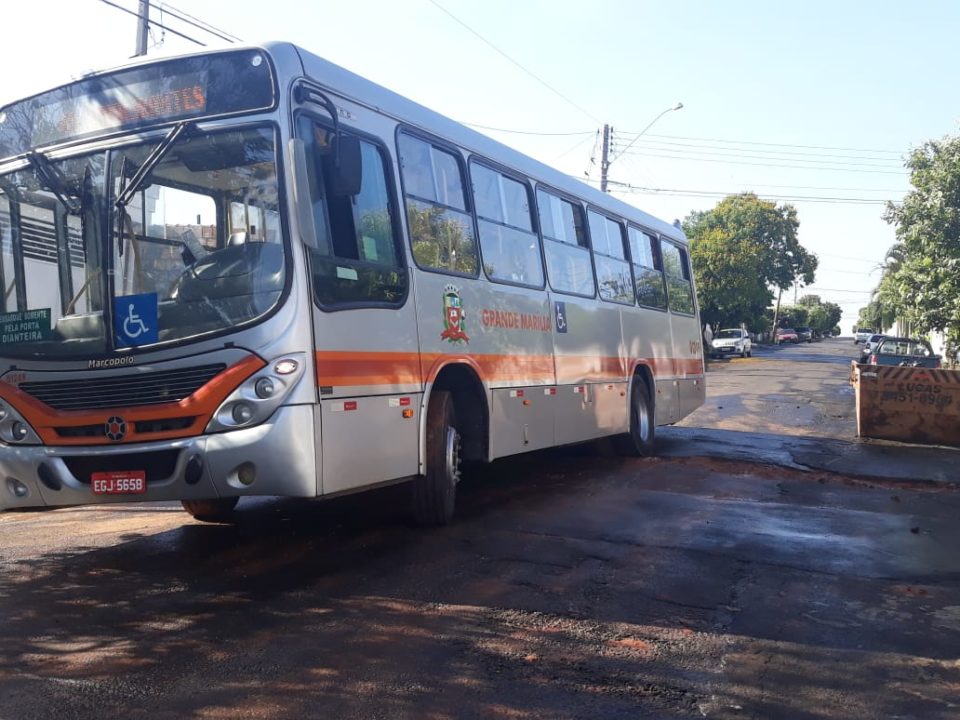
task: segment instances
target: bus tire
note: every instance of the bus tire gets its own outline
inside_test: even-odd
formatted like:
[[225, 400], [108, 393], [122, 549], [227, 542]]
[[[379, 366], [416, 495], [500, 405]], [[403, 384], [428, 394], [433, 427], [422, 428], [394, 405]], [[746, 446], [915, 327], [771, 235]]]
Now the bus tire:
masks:
[[233, 512], [238, 502], [239, 497], [227, 497], [214, 499], [192, 500], [181, 500], [182, 508], [196, 519], [207, 522], [216, 522], [221, 523], [230, 521], [233, 517]]
[[655, 417], [653, 405], [650, 399], [646, 383], [641, 378], [635, 377], [631, 391], [630, 416], [630, 431], [615, 438], [617, 448], [620, 453], [629, 456], [642, 457], [653, 456], [655, 448]]
[[415, 522], [425, 526], [437, 526], [449, 524], [454, 512], [456, 489], [461, 473], [461, 437], [456, 425], [456, 416], [453, 395], [447, 391], [439, 390], [432, 393], [427, 412], [426, 425], [426, 442], [425, 473], [416, 477], [413, 482], [413, 511]]

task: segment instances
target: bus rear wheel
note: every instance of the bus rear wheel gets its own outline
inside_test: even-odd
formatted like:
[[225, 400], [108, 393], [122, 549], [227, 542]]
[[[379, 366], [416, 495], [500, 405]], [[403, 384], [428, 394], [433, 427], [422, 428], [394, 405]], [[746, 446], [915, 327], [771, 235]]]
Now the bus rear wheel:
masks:
[[631, 390], [630, 417], [630, 432], [615, 438], [617, 449], [621, 454], [631, 456], [653, 456], [655, 447], [655, 417], [653, 404], [650, 398], [646, 383], [638, 376], [634, 381]]
[[238, 497], [196, 500], [181, 500], [182, 508], [196, 519], [207, 522], [215, 522], [222, 523], [233, 519], [233, 511], [239, 501]]
[[432, 394], [427, 411], [425, 473], [416, 477], [413, 482], [413, 510], [414, 518], [418, 524], [427, 526], [446, 525], [452, 520], [455, 504], [456, 488], [461, 476], [461, 437], [457, 427], [454, 401], [451, 393], [447, 391], [436, 391]]

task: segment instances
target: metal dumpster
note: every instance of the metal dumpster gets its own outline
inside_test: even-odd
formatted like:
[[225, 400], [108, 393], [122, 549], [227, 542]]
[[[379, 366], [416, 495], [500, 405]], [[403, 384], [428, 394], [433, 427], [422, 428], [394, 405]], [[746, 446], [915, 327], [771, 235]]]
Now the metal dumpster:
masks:
[[851, 380], [855, 388], [858, 435], [864, 437], [943, 445], [960, 446], [960, 371], [909, 367], [864, 365], [852, 363]]

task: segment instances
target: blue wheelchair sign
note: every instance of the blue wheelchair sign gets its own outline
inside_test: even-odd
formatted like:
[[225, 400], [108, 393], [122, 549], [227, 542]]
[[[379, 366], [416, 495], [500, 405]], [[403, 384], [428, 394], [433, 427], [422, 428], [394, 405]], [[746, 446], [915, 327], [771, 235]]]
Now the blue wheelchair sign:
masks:
[[567, 333], [568, 328], [566, 311], [564, 302], [554, 302], [555, 318], [555, 328], [558, 333]]
[[114, 329], [117, 347], [134, 347], [154, 343], [158, 341], [158, 297], [156, 293], [134, 295], [114, 297]]

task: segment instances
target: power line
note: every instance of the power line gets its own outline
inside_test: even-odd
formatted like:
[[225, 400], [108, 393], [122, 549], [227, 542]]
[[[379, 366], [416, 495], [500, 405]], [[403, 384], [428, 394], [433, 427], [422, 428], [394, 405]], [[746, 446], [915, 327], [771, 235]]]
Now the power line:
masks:
[[817, 167], [813, 166], [749, 162], [745, 161], [690, 157], [673, 155], [668, 155], [653, 153], [633, 152], [629, 154], [641, 156], [701, 162], [710, 162], [726, 164], [745, 165], [773, 168], [784, 168], [810, 170], [816, 170], [836, 172], [850, 172], [907, 175], [906, 171], [885, 170], [873, 169]]
[[428, 1], [504, 58], [576, 109], [599, 124], [603, 123], [591, 113], [572, 100], [514, 59], [440, 4], [435, 0]]
[[[855, 152], [864, 152], [903, 155], [903, 151], [898, 151], [881, 149], [859, 148], [795, 144], [723, 139], [719, 138], [711, 138], [665, 135], [660, 134], [648, 134], [648, 138], [660, 138], [672, 140], [681, 140], [726, 143], [730, 144], [757, 145], [773, 147], [784, 147], [823, 150], [833, 150]], [[627, 134], [633, 133], [623, 131]]]
[[845, 162], [841, 160], [832, 160], [816, 158], [805, 159], [799, 158], [746, 154], [739, 152], [707, 151], [688, 150], [673, 148], [663, 148], [640, 145], [637, 150], [623, 151], [621, 153], [645, 155], [642, 150], [672, 153], [676, 153], [682, 157], [689, 156], [732, 157], [761, 160], [775, 162], [779, 161], [809, 163], [813, 166], [822, 165], [828, 165], [873, 168], [881, 168], [892, 170], [894, 166], [889, 164], [858, 162]]
[[506, 133], [536, 136], [576, 136], [591, 135], [598, 131], [592, 130], [570, 132], [544, 132], [520, 130], [492, 127], [479, 124], [465, 122], [461, 122], [462, 125], [473, 128]]
[[[691, 190], [667, 188], [656, 188], [640, 187], [616, 181], [609, 181], [611, 185], [616, 185], [619, 191], [644, 194], [680, 197], [701, 197], [705, 198], [724, 197], [738, 193], [732, 193], [721, 191]], [[758, 194], [762, 199], [790, 202], [815, 202], [864, 205], [873, 204], [886, 204], [885, 200], [865, 198], [826, 196], [776, 195]]]
[[551, 162], [556, 162], [568, 155], [586, 143], [591, 139], [589, 137], [585, 137], [580, 139], [572, 146], [554, 158]]
[[861, 294], [872, 295], [874, 290], [855, 290], [831, 288], [823, 288], [811, 286], [803, 288], [805, 291], [828, 292], [835, 292], [851, 294]]
[[165, 3], [159, 3], [158, 8], [162, 11], [186, 24], [193, 26], [218, 38], [231, 43], [242, 41], [238, 38], [212, 25], [187, 14]]
[[149, 25], [153, 25], [173, 34], [203, 47], [207, 46], [205, 43], [160, 23], [154, 21], [150, 21], [149, 18], [145, 18], [140, 13], [128, 9], [108, 0], [100, 0], [100, 2], [140, 19], [144, 19]]
[[[861, 160], [876, 161], [886, 164], [903, 164], [899, 158], [888, 158], [871, 155], [860, 155], [795, 151], [779, 149], [749, 148], [741, 148], [710, 144], [674, 142], [658, 140], [649, 137], [644, 139], [644, 146], [654, 145], [652, 149], [664, 151], [677, 152], [705, 151], [709, 153], [715, 152], [720, 153], [730, 152], [735, 153], [761, 153], [763, 157], [772, 154], [805, 157], [832, 162], [831, 157], [840, 160]], [[689, 147], [693, 150], [685, 150]]]
[[906, 194], [910, 189], [870, 188], [858, 187], [822, 186], [792, 185], [785, 185], [761, 183], [740, 183], [740, 185], [746, 188], [765, 187], [769, 188], [790, 189], [817, 190], [845, 191], [852, 192], [880, 192], [898, 194]]

